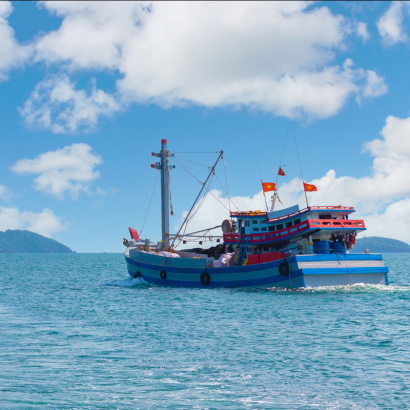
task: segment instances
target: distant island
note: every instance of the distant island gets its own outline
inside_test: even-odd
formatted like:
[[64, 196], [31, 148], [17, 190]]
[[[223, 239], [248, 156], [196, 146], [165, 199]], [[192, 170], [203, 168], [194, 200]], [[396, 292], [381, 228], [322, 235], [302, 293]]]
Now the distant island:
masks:
[[55, 240], [48, 238], [36, 233], [25, 230], [8, 230], [4, 232], [0, 230], [0, 253], [75, 253], [71, 249]]
[[404, 242], [397, 240], [388, 238], [380, 237], [366, 237], [362, 238], [356, 238], [356, 244], [350, 253], [364, 253], [364, 249], [369, 249], [370, 253], [410, 253], [410, 245]]

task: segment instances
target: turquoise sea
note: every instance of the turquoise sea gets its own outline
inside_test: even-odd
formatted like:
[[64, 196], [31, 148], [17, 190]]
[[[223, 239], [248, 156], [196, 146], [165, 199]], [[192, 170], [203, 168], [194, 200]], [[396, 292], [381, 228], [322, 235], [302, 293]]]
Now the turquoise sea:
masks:
[[128, 278], [124, 257], [120, 254], [0, 254], [0, 409], [367, 409], [410, 409], [410, 254], [387, 254], [383, 256], [389, 269], [390, 286], [360, 286], [303, 290], [265, 289], [184, 289], [155, 287]]

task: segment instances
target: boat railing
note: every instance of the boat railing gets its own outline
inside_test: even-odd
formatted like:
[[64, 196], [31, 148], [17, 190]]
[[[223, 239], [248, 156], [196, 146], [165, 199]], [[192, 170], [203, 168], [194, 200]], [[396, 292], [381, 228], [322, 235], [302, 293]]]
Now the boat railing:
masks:
[[[280, 240], [285, 240], [289, 237], [300, 233], [302, 234], [308, 230], [325, 229], [331, 229], [344, 231], [345, 230], [366, 230], [364, 220], [353, 220], [309, 219], [281, 230], [253, 233], [255, 234], [250, 234], [249, 244], [255, 244]], [[244, 236], [243, 234], [231, 233], [227, 233], [223, 235], [224, 238], [224, 242], [230, 243], [234, 242], [238, 242], [240, 236]]]
[[231, 217], [247, 217], [251, 216], [252, 217], [265, 216], [267, 222], [270, 222], [282, 220], [290, 218], [309, 211], [324, 210], [349, 211], [354, 211], [354, 207], [336, 206], [313, 206], [305, 208], [295, 212], [274, 218], [268, 219], [268, 213], [264, 212], [250, 211], [235, 212], [231, 212]]

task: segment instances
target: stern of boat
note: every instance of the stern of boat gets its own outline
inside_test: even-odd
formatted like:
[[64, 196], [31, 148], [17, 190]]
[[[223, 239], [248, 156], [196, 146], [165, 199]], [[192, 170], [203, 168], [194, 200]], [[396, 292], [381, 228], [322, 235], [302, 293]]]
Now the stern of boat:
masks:
[[318, 255], [300, 255], [296, 256], [297, 267], [303, 278], [303, 283], [304, 287], [339, 286], [345, 286], [359, 284], [388, 285], [388, 268], [384, 266], [381, 254], [376, 254]]

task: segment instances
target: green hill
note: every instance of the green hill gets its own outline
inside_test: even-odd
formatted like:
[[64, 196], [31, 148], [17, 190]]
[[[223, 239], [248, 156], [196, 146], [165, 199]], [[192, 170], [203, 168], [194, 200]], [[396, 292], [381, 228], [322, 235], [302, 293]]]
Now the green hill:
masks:
[[48, 238], [36, 233], [24, 230], [8, 230], [4, 232], [0, 231], [0, 253], [74, 253], [71, 249], [55, 240]]
[[363, 238], [356, 238], [356, 244], [350, 252], [353, 253], [364, 253], [365, 248], [369, 249], [370, 253], [410, 253], [410, 245], [404, 242], [397, 240], [388, 238], [378, 237], [365, 237]]

